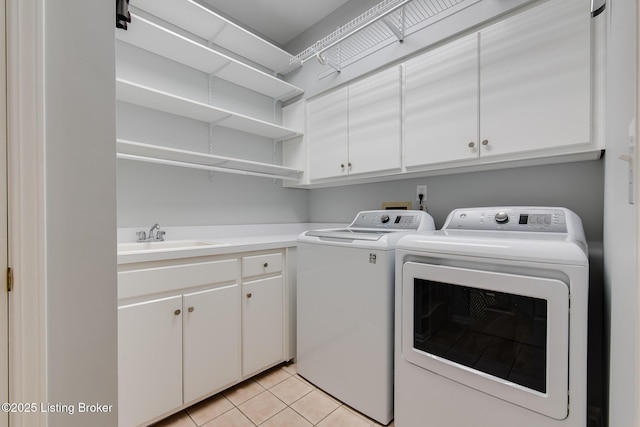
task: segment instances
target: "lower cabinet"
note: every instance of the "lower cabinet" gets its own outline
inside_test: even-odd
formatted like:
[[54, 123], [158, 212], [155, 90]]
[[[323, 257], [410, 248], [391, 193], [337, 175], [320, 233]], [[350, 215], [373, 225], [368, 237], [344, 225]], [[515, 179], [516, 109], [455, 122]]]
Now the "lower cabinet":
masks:
[[243, 377], [248, 377], [281, 361], [285, 358], [285, 299], [283, 271], [283, 252], [275, 252], [242, 257], [242, 346], [243, 350], [242, 367]]
[[182, 296], [173, 297], [122, 306], [118, 310], [118, 408], [119, 426], [126, 427], [135, 426], [182, 405]]
[[282, 360], [284, 356], [284, 283], [282, 275], [243, 283], [243, 332], [242, 336], [243, 356], [243, 376], [247, 377]]
[[118, 310], [118, 341], [119, 427], [129, 427], [143, 425], [233, 385], [246, 378], [290, 358], [284, 347], [288, 343], [285, 278], [283, 272], [283, 251], [225, 259], [215, 259], [191, 264], [179, 263], [142, 263], [119, 272], [118, 291], [120, 302]]
[[188, 403], [224, 386], [236, 382], [239, 378], [240, 368], [239, 364], [240, 356], [240, 307], [238, 301], [239, 287], [237, 284], [183, 295], [183, 371], [184, 403]]

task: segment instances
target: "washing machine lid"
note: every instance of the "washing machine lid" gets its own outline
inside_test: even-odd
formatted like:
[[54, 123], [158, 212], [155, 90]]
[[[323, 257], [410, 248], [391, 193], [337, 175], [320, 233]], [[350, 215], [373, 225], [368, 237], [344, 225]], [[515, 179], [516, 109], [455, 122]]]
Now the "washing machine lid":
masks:
[[303, 233], [298, 237], [298, 241], [304, 242], [319, 243], [364, 244], [372, 244], [376, 243], [380, 245], [390, 247], [395, 245], [402, 235], [411, 232], [430, 230], [435, 230], [435, 225], [433, 219], [429, 214], [423, 211], [409, 210], [372, 210], [359, 212], [349, 226], [345, 228], [333, 229], [310, 230]]
[[304, 233], [305, 236], [316, 237], [327, 240], [333, 239], [369, 241], [377, 241], [387, 234], [395, 232], [392, 230], [377, 230], [355, 229], [343, 228], [345, 229], [333, 229], [311, 230]]

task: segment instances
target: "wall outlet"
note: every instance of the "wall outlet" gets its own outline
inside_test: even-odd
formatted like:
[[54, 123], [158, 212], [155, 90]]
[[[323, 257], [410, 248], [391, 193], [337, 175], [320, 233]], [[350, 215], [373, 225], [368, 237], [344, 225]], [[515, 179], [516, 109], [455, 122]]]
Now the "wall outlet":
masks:
[[423, 194], [423, 203], [426, 202], [427, 198], [427, 185], [419, 185], [417, 186], [416, 201], [418, 201], [419, 203], [420, 199], [419, 195], [422, 194]]

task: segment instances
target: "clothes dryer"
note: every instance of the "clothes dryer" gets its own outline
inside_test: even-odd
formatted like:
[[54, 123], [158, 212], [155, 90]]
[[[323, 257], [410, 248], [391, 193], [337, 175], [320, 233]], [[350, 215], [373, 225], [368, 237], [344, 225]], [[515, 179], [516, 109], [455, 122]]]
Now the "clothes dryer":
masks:
[[440, 427], [486, 426], [497, 427], [584, 427], [587, 423], [587, 342], [588, 268], [587, 247], [581, 221], [573, 212], [562, 208], [530, 207], [491, 207], [485, 208], [457, 209], [450, 213], [442, 230], [427, 234], [406, 235], [398, 242], [396, 254], [395, 423], [397, 427], [435, 426]]

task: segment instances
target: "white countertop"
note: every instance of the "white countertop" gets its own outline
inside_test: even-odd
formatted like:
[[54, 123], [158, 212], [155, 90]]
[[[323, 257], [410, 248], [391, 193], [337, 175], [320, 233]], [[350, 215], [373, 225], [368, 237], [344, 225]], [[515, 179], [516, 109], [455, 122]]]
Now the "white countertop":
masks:
[[[184, 240], [196, 240], [216, 243], [219, 245], [201, 246], [120, 252], [117, 257], [118, 264], [126, 264], [205, 256], [220, 255], [243, 252], [296, 247], [298, 234], [311, 229], [332, 228], [346, 226], [344, 224], [295, 223], [297, 224], [262, 224], [192, 227], [160, 227], [166, 232], [165, 241]], [[123, 228], [118, 230], [118, 243], [135, 243], [135, 233], [143, 228]]]

